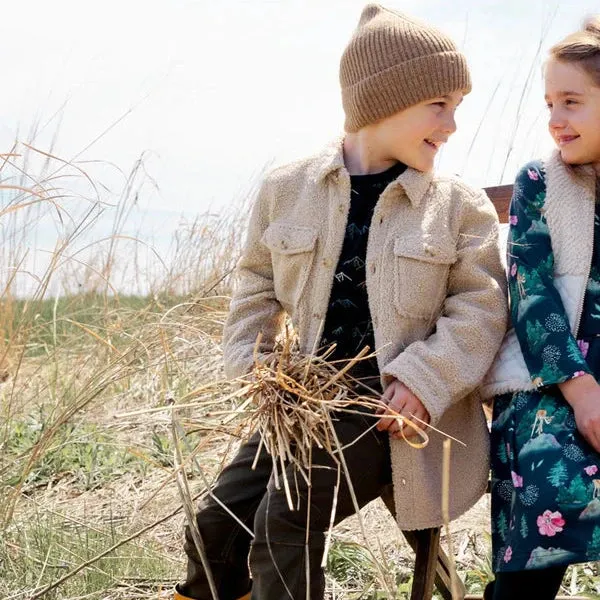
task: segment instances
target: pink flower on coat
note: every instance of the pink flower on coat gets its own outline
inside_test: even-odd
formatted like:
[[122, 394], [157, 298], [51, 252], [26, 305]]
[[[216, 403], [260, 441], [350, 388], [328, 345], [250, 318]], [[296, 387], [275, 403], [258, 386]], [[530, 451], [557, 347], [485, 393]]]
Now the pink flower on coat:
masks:
[[505, 551], [503, 560], [504, 560], [505, 563], [507, 563], [511, 560], [512, 556], [512, 547], [510, 546], [508, 546]]
[[577, 378], [586, 375], [586, 372], [582, 371], [578, 371], [573, 374], [573, 378]]
[[583, 340], [578, 340], [577, 343], [583, 357], [586, 358], [588, 353], [589, 347], [589, 343]]
[[595, 465], [590, 465], [584, 468], [584, 470], [587, 475], [591, 476], [595, 475], [598, 471], [598, 467]]
[[534, 181], [537, 181], [539, 178], [538, 172], [532, 169], [528, 169], [527, 173], [529, 178]]
[[516, 226], [518, 223], [518, 216], [516, 215], [510, 215], [509, 220], [509, 224], [512, 226]]
[[514, 487], [519, 488], [523, 487], [523, 477], [519, 475], [515, 472], [511, 470], [511, 475]]
[[516, 275], [517, 271], [517, 267], [516, 263], [513, 263], [511, 267], [511, 276], [514, 277]]
[[538, 516], [537, 521], [538, 530], [540, 534], [551, 537], [562, 531], [565, 524], [565, 521], [559, 511], [553, 512], [547, 509], [542, 515]]

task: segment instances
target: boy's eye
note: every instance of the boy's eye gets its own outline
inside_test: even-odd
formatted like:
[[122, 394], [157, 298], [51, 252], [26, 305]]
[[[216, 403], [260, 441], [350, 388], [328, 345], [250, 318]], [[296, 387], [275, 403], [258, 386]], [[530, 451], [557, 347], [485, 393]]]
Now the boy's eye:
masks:
[[566, 105], [577, 104], [577, 101], [573, 99], [569, 99], [569, 98], [565, 100], [565, 103]]

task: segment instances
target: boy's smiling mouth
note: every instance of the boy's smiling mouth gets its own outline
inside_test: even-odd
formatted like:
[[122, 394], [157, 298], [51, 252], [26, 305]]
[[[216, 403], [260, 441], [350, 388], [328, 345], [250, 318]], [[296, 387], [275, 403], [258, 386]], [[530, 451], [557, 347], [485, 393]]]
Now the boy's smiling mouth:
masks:
[[441, 146], [443, 142], [441, 141], [437, 141], [429, 139], [428, 139], [423, 140], [430, 146], [436, 149], [437, 150]]

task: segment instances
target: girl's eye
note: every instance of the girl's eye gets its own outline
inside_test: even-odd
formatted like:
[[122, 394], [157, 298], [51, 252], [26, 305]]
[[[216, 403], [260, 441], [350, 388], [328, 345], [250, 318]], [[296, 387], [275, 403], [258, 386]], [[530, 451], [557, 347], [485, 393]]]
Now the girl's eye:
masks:
[[565, 102], [566, 106], [567, 105], [577, 104], [577, 101], [573, 99], [566, 99]]
[[552, 103], [548, 103], [550, 102], [546, 103], [546, 108], [548, 109], [552, 109], [553, 106]]

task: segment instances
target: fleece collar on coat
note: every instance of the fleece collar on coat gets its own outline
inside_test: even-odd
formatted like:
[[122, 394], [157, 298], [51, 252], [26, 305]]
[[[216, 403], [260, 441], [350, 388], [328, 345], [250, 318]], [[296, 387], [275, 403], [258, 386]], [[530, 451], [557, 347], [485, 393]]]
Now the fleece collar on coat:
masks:
[[[434, 176], [432, 172], [421, 172], [408, 166], [407, 168], [389, 187], [390, 191], [398, 188], [402, 188], [408, 197], [413, 206], [418, 207], [430, 186]], [[339, 137], [325, 147], [323, 151], [315, 157], [314, 168], [315, 166], [315, 179], [319, 181], [323, 180], [328, 176], [337, 172], [345, 168], [343, 154], [343, 137]]]

